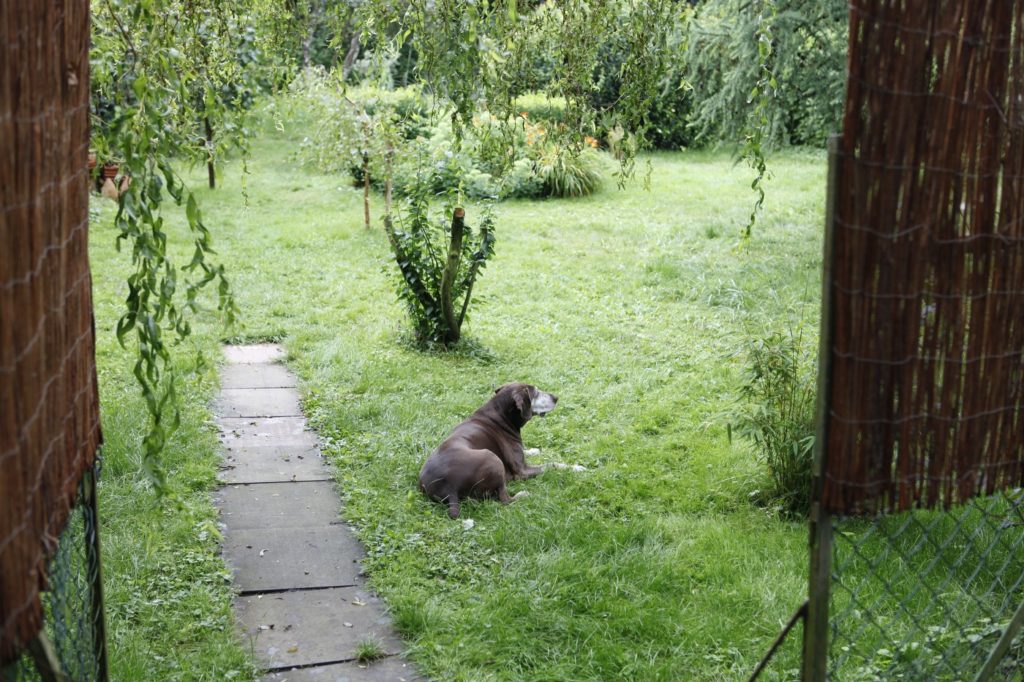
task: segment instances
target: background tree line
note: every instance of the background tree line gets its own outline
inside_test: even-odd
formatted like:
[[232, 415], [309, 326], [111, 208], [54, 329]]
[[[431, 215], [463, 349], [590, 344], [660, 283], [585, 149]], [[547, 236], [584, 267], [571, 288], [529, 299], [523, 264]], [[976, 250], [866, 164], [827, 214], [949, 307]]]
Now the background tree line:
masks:
[[[675, 149], [739, 143], [743, 138], [751, 103], [751, 92], [759, 78], [758, 33], [769, 30], [772, 40], [770, 72], [775, 82], [768, 133], [768, 145], [823, 145], [828, 134], [837, 130], [842, 107], [847, 39], [847, 4], [841, 0], [679, 0], [676, 5], [668, 41], [666, 67], [654, 84], [657, 92], [649, 107], [647, 139], [656, 149]], [[297, 65], [340, 69], [346, 81], [354, 84], [370, 77], [396, 88], [415, 83], [417, 54], [413, 41], [406, 41], [399, 51], [381, 61], [380, 44], [366, 40], [358, 20], [362, 0], [296, 0], [295, 11], [304, 35], [293, 59]], [[622, 95], [622, 68], [631, 47], [620, 36], [598, 47], [599, 57], [587, 98], [596, 111], [611, 109]], [[527, 77], [521, 84], [523, 92], [544, 91], [557, 76], [559, 66], [556, 57], [537, 39]], [[526, 4], [536, 7], [546, 3], [533, 1]]]

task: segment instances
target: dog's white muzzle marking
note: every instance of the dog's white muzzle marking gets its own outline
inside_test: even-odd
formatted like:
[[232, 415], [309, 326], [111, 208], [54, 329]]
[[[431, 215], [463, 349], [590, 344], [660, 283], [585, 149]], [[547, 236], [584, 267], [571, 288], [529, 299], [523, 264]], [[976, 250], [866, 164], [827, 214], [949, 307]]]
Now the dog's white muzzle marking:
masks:
[[549, 394], [538, 390], [536, 396], [531, 399], [531, 407], [533, 415], [544, 415], [552, 411], [555, 407], [555, 402], [552, 396]]

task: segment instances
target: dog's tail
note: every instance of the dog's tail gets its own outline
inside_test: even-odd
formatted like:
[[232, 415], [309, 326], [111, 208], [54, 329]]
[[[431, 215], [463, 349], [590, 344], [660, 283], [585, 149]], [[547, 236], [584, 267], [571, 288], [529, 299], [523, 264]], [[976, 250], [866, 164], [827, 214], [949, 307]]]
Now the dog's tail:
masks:
[[447, 497], [448, 510], [448, 514], [451, 519], [457, 519], [461, 511], [460, 502], [457, 494], [452, 494]]

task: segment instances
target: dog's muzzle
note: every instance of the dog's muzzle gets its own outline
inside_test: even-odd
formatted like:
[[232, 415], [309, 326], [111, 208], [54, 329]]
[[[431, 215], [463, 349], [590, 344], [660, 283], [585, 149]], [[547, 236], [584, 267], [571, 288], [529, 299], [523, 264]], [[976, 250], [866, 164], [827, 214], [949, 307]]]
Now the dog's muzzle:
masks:
[[558, 400], [557, 396], [538, 390], [536, 395], [531, 401], [532, 414], [541, 416], [545, 415], [553, 410]]

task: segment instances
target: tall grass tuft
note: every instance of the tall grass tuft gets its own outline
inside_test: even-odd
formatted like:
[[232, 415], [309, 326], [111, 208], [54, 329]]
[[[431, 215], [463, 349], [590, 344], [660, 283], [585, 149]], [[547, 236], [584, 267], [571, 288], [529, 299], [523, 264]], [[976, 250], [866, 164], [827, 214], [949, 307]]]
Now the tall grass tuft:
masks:
[[573, 150], [556, 142], [549, 142], [544, 147], [533, 165], [543, 187], [542, 195], [557, 197], [579, 197], [591, 194], [601, 187], [603, 177], [602, 168], [603, 162], [598, 152], [590, 148], [579, 150]]
[[776, 332], [754, 341], [749, 352], [749, 362], [741, 389], [742, 407], [736, 419], [738, 433], [753, 443], [767, 468], [773, 486], [762, 499], [796, 515], [805, 515], [809, 509], [812, 456], [815, 439], [816, 358], [814, 345], [805, 342], [802, 331], [784, 333]]

